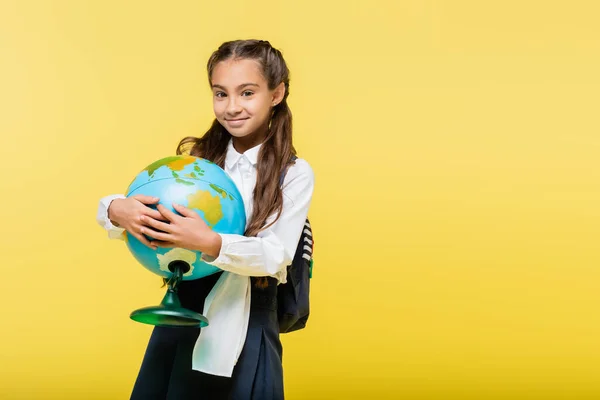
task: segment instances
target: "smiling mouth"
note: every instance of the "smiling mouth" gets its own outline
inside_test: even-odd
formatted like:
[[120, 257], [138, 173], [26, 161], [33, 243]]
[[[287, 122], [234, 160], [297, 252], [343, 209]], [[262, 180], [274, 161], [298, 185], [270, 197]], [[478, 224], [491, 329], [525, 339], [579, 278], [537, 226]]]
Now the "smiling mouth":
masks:
[[247, 118], [241, 118], [239, 119], [226, 119], [226, 121], [233, 122], [241, 121], [249, 119]]

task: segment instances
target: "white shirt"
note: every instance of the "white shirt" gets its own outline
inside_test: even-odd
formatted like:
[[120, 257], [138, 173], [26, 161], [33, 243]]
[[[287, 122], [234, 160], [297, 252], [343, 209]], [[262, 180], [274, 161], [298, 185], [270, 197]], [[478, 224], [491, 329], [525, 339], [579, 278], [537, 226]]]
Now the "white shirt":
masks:
[[[277, 222], [254, 237], [232, 234], [220, 234], [222, 241], [221, 252], [215, 260], [203, 255], [203, 260], [225, 271], [221, 276], [205, 300], [203, 314], [209, 320], [209, 326], [202, 329], [194, 349], [192, 369], [211, 374], [230, 377], [245, 342], [250, 310], [250, 276], [270, 276], [278, 279], [281, 284], [286, 282], [287, 267], [292, 261], [308, 212], [314, 188], [314, 174], [309, 164], [304, 159], [297, 159], [294, 165], [289, 168], [284, 180], [283, 189], [283, 210]], [[236, 152], [231, 140], [228, 146], [224, 168], [236, 185], [242, 196], [248, 222], [252, 216], [253, 204], [253, 192], [257, 178], [257, 160], [261, 144], [241, 154]], [[107, 211], [111, 201], [124, 195], [109, 195], [100, 200], [97, 216], [97, 222], [108, 231], [109, 239], [122, 239], [124, 230], [113, 225], [108, 218]], [[267, 222], [272, 221], [273, 215]]]

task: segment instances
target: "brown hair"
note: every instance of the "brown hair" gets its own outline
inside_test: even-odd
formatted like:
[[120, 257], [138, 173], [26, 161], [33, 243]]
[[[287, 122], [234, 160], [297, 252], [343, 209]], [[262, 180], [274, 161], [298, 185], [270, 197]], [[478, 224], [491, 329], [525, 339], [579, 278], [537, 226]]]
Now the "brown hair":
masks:
[[[256, 61], [260, 66], [263, 75], [268, 83], [269, 90], [273, 90], [283, 82], [285, 86], [285, 93], [281, 102], [273, 107], [268, 132], [259, 152], [257, 166], [257, 180], [253, 195], [253, 213], [245, 231], [245, 236], [255, 236], [278, 220], [283, 209], [283, 194], [279, 184], [280, 176], [292, 162], [292, 156], [296, 154], [292, 141], [292, 115], [286, 100], [289, 94], [289, 70], [280, 51], [272, 47], [268, 41], [258, 40], [237, 40], [223, 43], [210, 57], [207, 66], [209, 84], [211, 85], [212, 72], [219, 62], [234, 59], [248, 59]], [[189, 154], [209, 160], [224, 168], [227, 147], [232, 135], [215, 119], [206, 133], [201, 137], [185, 137], [177, 147], [177, 154], [184, 154], [191, 144]], [[277, 216], [267, 225], [268, 218], [273, 214]], [[267, 279], [259, 281], [264, 285]]]

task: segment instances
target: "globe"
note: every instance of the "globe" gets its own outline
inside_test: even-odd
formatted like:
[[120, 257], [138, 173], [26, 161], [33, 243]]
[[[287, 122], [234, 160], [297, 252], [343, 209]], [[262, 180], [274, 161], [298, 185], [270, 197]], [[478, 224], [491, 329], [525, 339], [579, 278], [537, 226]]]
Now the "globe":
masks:
[[[134, 179], [127, 189], [126, 197], [140, 194], [159, 198], [159, 203], [176, 214], [172, 204], [177, 203], [187, 207], [198, 213], [207, 224], [217, 233], [244, 234], [246, 219], [242, 197], [234, 183], [224, 170], [214, 163], [204, 159], [192, 156], [173, 156], [161, 159], [144, 168]], [[197, 279], [216, 273], [220, 269], [201, 261], [202, 252], [178, 248], [159, 248], [155, 251], [143, 244], [131, 234], [126, 233], [126, 244], [137, 261], [150, 271], [162, 277], [169, 278], [173, 271], [168, 266], [175, 262], [187, 263], [190, 268], [181, 275], [183, 280]]]
[[[126, 192], [127, 197], [140, 194], [159, 198], [159, 203], [149, 206], [155, 208], [159, 204], [177, 214], [173, 206], [173, 202], [182, 205], [196, 212], [214, 232], [228, 234], [245, 234], [246, 217], [242, 197], [234, 183], [224, 170], [214, 163], [198, 157], [181, 155], [163, 158], [147, 166], [131, 182]], [[142, 308], [133, 312], [130, 317], [135, 321], [160, 326], [207, 326], [208, 322], [205, 317], [198, 313], [181, 307], [177, 294], [177, 286], [181, 280], [194, 280], [216, 273], [219, 269], [201, 260], [202, 252], [179, 248], [166, 248], [160, 247], [155, 250], [149, 248], [128, 232], [124, 232], [125, 240], [130, 252], [140, 264], [153, 273], [166, 279], [169, 285], [167, 293], [159, 306]]]

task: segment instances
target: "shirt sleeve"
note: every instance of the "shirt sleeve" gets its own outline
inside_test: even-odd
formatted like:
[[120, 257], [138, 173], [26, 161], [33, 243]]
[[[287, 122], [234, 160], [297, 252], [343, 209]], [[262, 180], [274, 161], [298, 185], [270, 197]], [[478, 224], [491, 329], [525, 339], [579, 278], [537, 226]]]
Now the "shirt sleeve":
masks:
[[[220, 253], [216, 259], [206, 255], [202, 256], [203, 261], [235, 274], [250, 276], [271, 276], [276, 278], [283, 284], [286, 280], [287, 266], [292, 262], [308, 213], [314, 188], [314, 174], [309, 164], [305, 160], [297, 159], [295, 164], [289, 168], [284, 181], [283, 192], [283, 210], [277, 222], [254, 237], [231, 234], [220, 234], [222, 241]], [[267, 220], [267, 224], [273, 220], [275, 216]]]
[[125, 196], [121, 194], [114, 194], [102, 198], [99, 203], [97, 213], [96, 219], [100, 226], [102, 226], [108, 233], [108, 237], [111, 239], [123, 239], [124, 229], [116, 226], [112, 223], [108, 217], [108, 209], [112, 201], [118, 198], [125, 198]]

